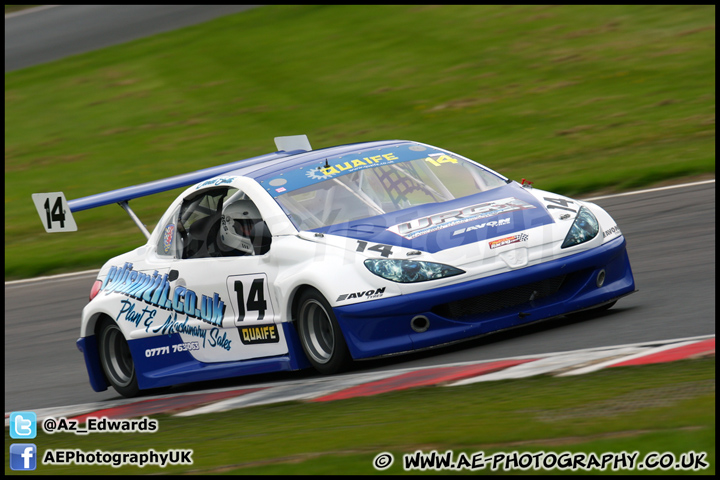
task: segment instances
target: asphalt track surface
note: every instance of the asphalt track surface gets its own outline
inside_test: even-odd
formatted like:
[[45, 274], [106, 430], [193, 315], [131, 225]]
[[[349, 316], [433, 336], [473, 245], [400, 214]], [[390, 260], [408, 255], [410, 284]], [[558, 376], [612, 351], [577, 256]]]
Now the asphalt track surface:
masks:
[[[397, 369], [607, 346], [711, 334], [715, 334], [715, 183], [596, 200], [615, 218], [627, 239], [630, 258], [639, 292], [624, 299], [606, 313], [577, 320], [555, 320], [424, 353], [359, 363], [356, 368], [361, 371]], [[5, 284], [5, 412], [87, 403], [120, 398], [113, 389], [98, 394], [90, 388], [82, 356], [75, 346], [79, 332], [80, 312], [87, 302], [95, 274]], [[209, 20], [215, 17], [248, 9], [253, 6], [60, 6], [7, 16], [5, 20], [5, 72], [11, 71]], [[304, 371], [208, 382], [177, 388], [173, 391], [199, 391], [203, 389], [317, 376], [312, 371]]]
[[[603, 314], [575, 319], [553, 320], [426, 352], [379, 360], [359, 362], [355, 371], [377, 371], [554, 352], [715, 334], [715, 183], [599, 199], [595, 201], [614, 217], [626, 238], [638, 292], [620, 300], [616, 306]], [[95, 274], [5, 284], [5, 412], [71, 405], [121, 398], [113, 389], [98, 394], [90, 388], [82, 356], [74, 345], [79, 334], [80, 312], [86, 304]], [[199, 383], [175, 388], [167, 393], [254, 384], [316, 377], [311, 370]]]
[[8, 15], [5, 19], [5, 73], [19, 69], [64, 58], [69, 56], [200, 23], [225, 15], [236, 13], [255, 7], [251, 5], [63, 5], [42, 7], [29, 11], [23, 11]]

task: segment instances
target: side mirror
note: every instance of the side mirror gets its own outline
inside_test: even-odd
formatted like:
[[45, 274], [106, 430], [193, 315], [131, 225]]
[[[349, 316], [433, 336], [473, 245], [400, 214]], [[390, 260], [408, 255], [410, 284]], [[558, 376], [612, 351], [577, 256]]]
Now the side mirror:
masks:
[[263, 255], [269, 251], [272, 240], [272, 235], [265, 221], [258, 221], [251, 230], [250, 236], [256, 255]]

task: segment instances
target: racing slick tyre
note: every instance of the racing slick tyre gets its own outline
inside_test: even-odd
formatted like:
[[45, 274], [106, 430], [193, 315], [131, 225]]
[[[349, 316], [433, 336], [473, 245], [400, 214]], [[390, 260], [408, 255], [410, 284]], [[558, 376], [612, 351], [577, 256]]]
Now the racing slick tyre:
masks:
[[137, 377], [134, 364], [128, 344], [119, 326], [113, 321], [108, 318], [103, 318], [97, 328], [99, 356], [103, 371], [108, 381], [117, 392], [126, 397], [135, 397], [139, 392]]
[[309, 361], [316, 370], [323, 374], [335, 374], [345, 369], [351, 364], [351, 357], [344, 338], [332, 309], [323, 296], [315, 290], [305, 290], [299, 297], [297, 317], [297, 329], [303, 349]]

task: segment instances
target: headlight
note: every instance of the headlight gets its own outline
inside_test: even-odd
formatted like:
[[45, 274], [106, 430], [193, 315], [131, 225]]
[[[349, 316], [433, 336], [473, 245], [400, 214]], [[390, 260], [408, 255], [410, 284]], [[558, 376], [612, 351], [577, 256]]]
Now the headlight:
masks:
[[574, 222], [561, 247], [561, 248], [565, 248], [583, 243], [592, 239], [598, 234], [599, 229], [599, 225], [597, 220], [589, 209], [581, 207], [577, 216]]
[[454, 267], [442, 264], [422, 261], [391, 259], [368, 259], [364, 261], [365, 266], [374, 274], [391, 281], [402, 283], [412, 283], [448, 277], [465, 273], [464, 271]]

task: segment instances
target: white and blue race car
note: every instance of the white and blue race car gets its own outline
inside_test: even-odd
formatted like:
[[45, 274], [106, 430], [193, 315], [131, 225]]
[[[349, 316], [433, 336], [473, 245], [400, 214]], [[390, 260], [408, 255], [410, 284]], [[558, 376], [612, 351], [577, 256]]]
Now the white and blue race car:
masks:
[[[109, 385], [127, 397], [142, 390], [190, 382], [312, 367], [325, 374], [337, 373], [356, 360], [421, 350], [583, 310], [602, 310], [636, 290], [623, 235], [609, 214], [596, 205], [522, 185], [460, 155], [426, 144], [408, 141], [379, 141], [312, 150], [306, 136], [276, 137], [277, 152], [158, 181], [67, 201], [62, 193], [32, 195], [47, 232], [76, 230], [72, 212], [119, 202], [147, 237], [147, 243], [104, 264], [83, 313], [78, 347], [84, 355], [92, 389], [103, 392]], [[150, 233], [128, 206], [129, 200], [187, 185]]]

